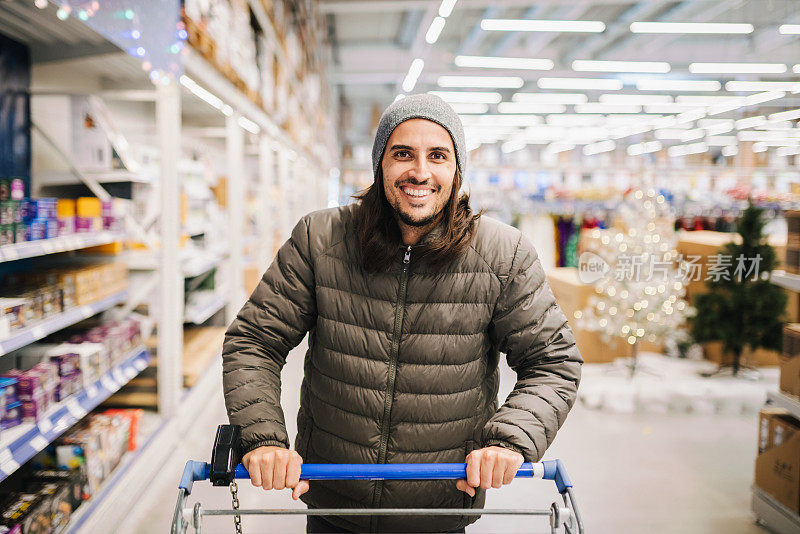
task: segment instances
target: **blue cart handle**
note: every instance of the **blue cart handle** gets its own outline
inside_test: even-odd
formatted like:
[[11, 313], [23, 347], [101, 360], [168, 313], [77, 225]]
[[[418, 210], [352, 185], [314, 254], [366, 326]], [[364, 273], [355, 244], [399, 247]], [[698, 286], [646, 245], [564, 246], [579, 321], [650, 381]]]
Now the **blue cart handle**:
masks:
[[[466, 479], [466, 463], [434, 463], [432, 464], [302, 464], [300, 479], [305, 480], [425, 480]], [[535, 463], [527, 462], [522, 464], [514, 477], [521, 478], [539, 478], [547, 480], [554, 480], [560, 493], [564, 493], [572, 485], [561, 459]], [[208, 480], [210, 476], [210, 463], [189, 460], [186, 465], [179, 487], [190, 494], [194, 481]], [[235, 470], [235, 479], [250, 479], [249, 473], [240, 463]]]

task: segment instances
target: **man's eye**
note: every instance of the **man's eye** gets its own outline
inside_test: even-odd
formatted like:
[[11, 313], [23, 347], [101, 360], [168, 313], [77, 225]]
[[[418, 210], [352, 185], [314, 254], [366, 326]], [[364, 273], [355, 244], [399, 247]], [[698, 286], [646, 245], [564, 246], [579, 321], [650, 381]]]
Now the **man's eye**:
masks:
[[404, 150], [400, 150], [396, 152], [395, 151], [395, 156], [400, 157], [406, 157], [409, 155], [408, 151]]
[[442, 158], [440, 159], [445, 159], [446, 157], [443, 153], [439, 152], [435, 152], [431, 155], [435, 157], [438, 156]]

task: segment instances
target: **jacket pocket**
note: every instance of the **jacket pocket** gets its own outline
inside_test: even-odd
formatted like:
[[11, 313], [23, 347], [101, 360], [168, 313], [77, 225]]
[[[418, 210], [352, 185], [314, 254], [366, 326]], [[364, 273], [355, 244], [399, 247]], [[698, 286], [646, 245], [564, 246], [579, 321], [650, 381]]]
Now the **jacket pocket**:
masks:
[[306, 419], [302, 431], [299, 436], [298, 441], [296, 446], [296, 450], [305, 461], [307, 460], [306, 456], [308, 455], [310, 441], [311, 437], [312, 427], [312, 423], [311, 419]]

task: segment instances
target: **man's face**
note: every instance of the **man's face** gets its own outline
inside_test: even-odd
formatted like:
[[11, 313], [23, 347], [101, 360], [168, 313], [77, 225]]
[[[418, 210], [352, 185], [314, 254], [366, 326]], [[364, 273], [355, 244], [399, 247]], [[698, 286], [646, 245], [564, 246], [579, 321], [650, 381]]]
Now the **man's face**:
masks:
[[423, 227], [435, 221], [449, 200], [457, 166], [453, 142], [447, 130], [438, 124], [424, 119], [410, 119], [399, 124], [392, 133], [388, 141], [382, 161], [383, 183], [386, 198], [402, 222], [410, 226]]

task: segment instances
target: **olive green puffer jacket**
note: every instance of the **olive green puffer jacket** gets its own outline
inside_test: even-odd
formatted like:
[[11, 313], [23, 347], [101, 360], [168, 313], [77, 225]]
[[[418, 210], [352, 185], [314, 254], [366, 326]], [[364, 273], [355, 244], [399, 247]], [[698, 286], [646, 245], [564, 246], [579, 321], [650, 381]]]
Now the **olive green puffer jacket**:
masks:
[[[554, 438], [576, 397], [582, 363], [572, 332], [549, 287], [533, 246], [518, 230], [485, 216], [480, 218], [472, 245], [459, 259], [438, 270], [414, 259], [414, 249], [398, 249], [396, 268], [385, 274], [368, 274], [360, 267], [352, 206], [317, 211], [302, 218], [227, 332], [223, 352], [223, 383], [229, 422], [242, 426], [243, 453], [263, 445], [290, 446], [280, 402], [280, 374], [288, 353], [309, 333], [295, 447], [306, 463], [420, 463], [463, 462], [470, 450], [496, 444], [521, 452], [527, 461], [538, 461]], [[312, 481], [302, 500], [312, 507], [423, 507], [444, 508], [483, 507], [485, 493], [480, 489], [474, 499], [456, 489], [451, 481]], [[477, 516], [394, 517], [346, 516], [330, 518], [338, 526], [360, 531], [438, 532], [455, 530], [475, 521]], [[498, 409], [498, 359], [501, 351], [519, 378], [505, 403]]]

